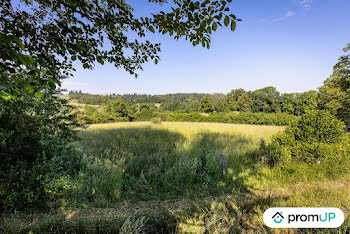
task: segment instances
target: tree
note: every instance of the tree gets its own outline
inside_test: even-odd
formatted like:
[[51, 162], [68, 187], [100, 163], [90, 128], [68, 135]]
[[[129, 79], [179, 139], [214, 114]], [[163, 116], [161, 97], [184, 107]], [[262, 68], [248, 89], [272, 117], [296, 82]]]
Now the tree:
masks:
[[[0, 0], [0, 48], [2, 52], [0, 57], [1, 85], [1, 97], [8, 98], [19, 93], [24, 88], [40, 97], [40, 90], [55, 89], [55, 85], [60, 85], [60, 80], [71, 75], [74, 70], [73, 61], [80, 61], [86, 69], [93, 68], [96, 62], [103, 64], [107, 62], [114, 64], [118, 68], [122, 68], [137, 77], [136, 70], [142, 70], [142, 64], [152, 59], [157, 64], [159, 60], [160, 44], [143, 39], [151, 33], [167, 34], [177, 40], [183, 38], [190, 41], [194, 46], [199, 45], [210, 48], [211, 35], [218, 27], [231, 25], [231, 31], [235, 30], [238, 19], [231, 13], [227, 3], [232, 0], [217, 1], [203, 0], [194, 1], [190, 0], [174, 0], [173, 6], [169, 12], [161, 11], [148, 17], [142, 17], [138, 18], [134, 16], [132, 7], [123, 0], [95, 1], [86, 0], [74, 1], [47, 1], [41, 0], [23, 1]], [[150, 4], [165, 4], [167, 0], [149, 0]], [[134, 32], [134, 37], [130, 37], [130, 32]]]
[[319, 88], [321, 101], [321, 107], [328, 110], [339, 119], [343, 121], [348, 125], [350, 125], [350, 42], [344, 49], [345, 54], [339, 58], [338, 63], [334, 67], [332, 75], [325, 81], [323, 86]]
[[122, 99], [119, 99], [115, 100], [111, 100], [107, 102], [104, 108], [105, 113], [109, 116], [112, 120], [117, 119], [121, 117], [129, 117], [127, 108]]
[[226, 109], [230, 110], [231, 111], [237, 111], [239, 110], [239, 106], [237, 100], [238, 102], [238, 97], [242, 95], [242, 94], [246, 92], [244, 89], [233, 89], [232, 91], [227, 94], [226, 101]]
[[238, 98], [237, 101], [239, 107], [239, 111], [248, 112], [252, 111], [251, 110], [251, 107], [253, 103], [251, 98], [247, 92], [242, 93]]
[[188, 112], [199, 112], [200, 110], [201, 105], [199, 101], [195, 100], [191, 100], [188, 104], [186, 110]]
[[178, 104], [180, 103], [174, 102], [165, 102], [161, 104], [160, 108], [164, 111], [174, 111], [178, 109]]
[[294, 93], [283, 93], [281, 96], [280, 100], [281, 110], [282, 112], [290, 114], [294, 114], [294, 108], [293, 101], [295, 98], [296, 94]]
[[277, 91], [275, 87], [270, 86], [262, 89], [258, 89], [256, 90], [252, 93], [252, 97], [254, 101], [253, 110], [253, 112], [265, 112], [269, 113], [274, 112], [279, 112], [280, 110], [278, 103], [279, 103], [279, 99], [280, 95], [278, 91]]
[[84, 113], [87, 115], [91, 115], [95, 113], [96, 111], [97, 113], [97, 108], [93, 107], [89, 105], [85, 105], [84, 108]]
[[214, 93], [211, 97], [213, 103], [214, 109], [217, 112], [223, 112], [225, 108], [226, 102], [226, 95], [225, 95], [221, 93]]
[[318, 109], [319, 101], [319, 93], [316, 91], [308, 91], [296, 95], [295, 99], [294, 100], [294, 114], [299, 116], [304, 114], [308, 111], [312, 110], [316, 110]]
[[155, 108], [155, 107], [150, 104], [146, 103], [140, 103], [137, 108], [137, 112], [135, 114], [135, 118], [138, 120], [143, 121], [147, 121], [154, 117], [154, 113], [153, 112]]
[[210, 113], [214, 111], [214, 107], [212, 103], [212, 101], [209, 96], [208, 97], [207, 95], [203, 97], [201, 101], [201, 111], [205, 113]]

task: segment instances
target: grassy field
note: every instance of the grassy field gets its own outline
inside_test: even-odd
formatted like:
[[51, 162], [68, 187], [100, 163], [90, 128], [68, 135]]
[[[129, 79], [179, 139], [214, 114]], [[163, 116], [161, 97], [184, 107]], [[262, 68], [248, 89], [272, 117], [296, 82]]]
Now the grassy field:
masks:
[[74, 106], [75, 107], [79, 110], [83, 110], [85, 106], [89, 106], [93, 107], [97, 109], [101, 108], [101, 105], [96, 105], [86, 104], [78, 103], [78, 102], [74, 100], [70, 100], [68, 103], [68, 105]]
[[[0, 232], [58, 232], [81, 233], [91, 232], [110, 233], [139, 233], [143, 231], [165, 233], [220, 233], [263, 232], [272, 233], [327, 232], [344, 233], [350, 230], [348, 215], [350, 211], [350, 175], [342, 173], [333, 168], [322, 165], [293, 164], [277, 166], [272, 168], [261, 162], [258, 148], [260, 139], [269, 140], [272, 135], [284, 129], [283, 127], [210, 123], [170, 123], [152, 124], [148, 122], [118, 123], [92, 125], [79, 131], [80, 140], [74, 144], [84, 155], [84, 167], [79, 175], [69, 179], [63, 178], [57, 183], [65, 183], [67, 188], [61, 200], [52, 204], [52, 212], [28, 214], [19, 213], [5, 217], [2, 221]], [[286, 230], [272, 230], [263, 225], [262, 216], [265, 209], [277, 206], [334, 206], [342, 209], [346, 216], [347, 222], [337, 230]], [[218, 154], [224, 154], [228, 161], [228, 169], [224, 173]]]

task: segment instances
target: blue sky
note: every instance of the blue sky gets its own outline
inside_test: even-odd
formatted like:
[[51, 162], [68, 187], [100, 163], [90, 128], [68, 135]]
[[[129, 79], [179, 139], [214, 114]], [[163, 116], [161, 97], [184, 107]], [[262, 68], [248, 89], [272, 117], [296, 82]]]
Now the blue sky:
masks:
[[[193, 47], [189, 42], [182, 40], [176, 41], [167, 36], [152, 34], [150, 39], [154, 42], [158, 42], [162, 44], [161, 60], [157, 65], [150, 63], [144, 65], [144, 71], [140, 71], [137, 79], [122, 70], [117, 70], [112, 64], [98, 65], [92, 70], [85, 70], [77, 63], [74, 78], [70, 78], [64, 81], [63, 88], [98, 94], [112, 93], [127, 94], [125, 93], [159, 94], [185, 92], [226, 93], [232, 89], [241, 88], [252, 90], [269, 86], [274, 86], [281, 92], [300, 92], [318, 88], [331, 73], [333, 66], [342, 53], [342, 49], [350, 40], [350, 0], [233, 0], [230, 6], [232, 12], [244, 21], [238, 23], [235, 33], [225, 28], [220, 28], [212, 37], [212, 42], [210, 50], [199, 47]], [[146, 15], [161, 8], [149, 3], [146, 0], [128, 0], [135, 9], [135, 16]]]

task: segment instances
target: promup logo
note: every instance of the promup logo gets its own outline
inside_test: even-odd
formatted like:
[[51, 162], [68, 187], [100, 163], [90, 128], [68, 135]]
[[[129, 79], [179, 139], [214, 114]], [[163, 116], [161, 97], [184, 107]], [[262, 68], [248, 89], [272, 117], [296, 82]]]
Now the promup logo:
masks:
[[344, 214], [340, 209], [336, 208], [270, 208], [265, 211], [263, 218], [266, 225], [273, 228], [336, 228], [342, 225], [344, 221]]
[[276, 212], [274, 216], [271, 218], [273, 219], [275, 223], [281, 223], [282, 222], [284, 218], [282, 214], [282, 212]]

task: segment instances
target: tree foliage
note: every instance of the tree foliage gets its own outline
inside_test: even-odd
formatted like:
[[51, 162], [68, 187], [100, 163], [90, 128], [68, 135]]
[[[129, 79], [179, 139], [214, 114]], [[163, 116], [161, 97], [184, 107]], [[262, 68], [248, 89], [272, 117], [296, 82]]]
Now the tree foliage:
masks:
[[[231, 30], [235, 31], [235, 25], [239, 20], [231, 13], [227, 3], [232, 0], [217, 1], [203, 0], [205, 1], [174, 0], [171, 8], [167, 12], [161, 11], [148, 17], [135, 17], [132, 7], [125, 0], [97, 1], [86, 0], [74, 1], [48, 1], [44, 0], [22, 1], [0, 0], [0, 47], [2, 52], [0, 60], [1, 78], [1, 96], [5, 98], [20, 92], [23, 87], [22, 80], [30, 80], [26, 85], [27, 89], [40, 95], [40, 89], [50, 88], [54, 89], [56, 84], [60, 85], [60, 80], [72, 74], [74, 70], [73, 63], [76, 60], [81, 62], [84, 68], [92, 68], [97, 62], [103, 64], [107, 62], [112, 63], [115, 67], [124, 69], [131, 74], [136, 74], [137, 70], [142, 70], [142, 64], [150, 60], [159, 61], [160, 44], [145, 40], [148, 34], [157, 32], [163, 34], [167, 34], [175, 39], [185, 38], [191, 42], [194, 46], [199, 45], [209, 48], [211, 40], [210, 36], [218, 27], [231, 24]], [[160, 0], [150, 0], [150, 4], [159, 4], [163, 3], [165, 8], [166, 1]], [[25, 74], [17, 75], [23, 64], [25, 68]]]
[[319, 92], [315, 91], [309, 91], [301, 93], [286, 93], [280, 94], [275, 87], [267, 87], [253, 91], [247, 91], [243, 89], [234, 89], [225, 95], [221, 93], [210, 94], [194, 93], [183, 93], [159, 95], [133, 94], [117, 95], [119, 94], [103, 95], [94, 95], [78, 92], [80, 91], [71, 91], [69, 97], [83, 104], [103, 105], [110, 100], [122, 99], [127, 107], [133, 104], [149, 103], [152, 106], [160, 105], [160, 109], [156, 108], [155, 111], [168, 111], [186, 113], [202, 111], [200, 103], [205, 96], [209, 97], [210, 101], [213, 106], [213, 111], [219, 112], [230, 112], [235, 111], [260, 113], [258, 112], [271, 113], [278, 113], [280, 112], [299, 116], [310, 110], [315, 110], [319, 108]]
[[270, 144], [266, 145], [263, 141], [261, 145], [262, 156], [266, 158], [270, 165], [274, 165], [278, 162], [288, 162], [289, 160], [293, 160], [313, 163], [317, 162], [338, 163], [348, 159], [350, 151], [350, 136], [344, 132], [344, 123], [328, 112], [324, 110], [317, 110], [315, 111], [309, 111], [302, 115], [300, 119], [289, 124], [285, 131], [274, 136]]
[[0, 209], [15, 209], [19, 210], [23, 209], [43, 207], [47, 206], [47, 202], [56, 197], [57, 193], [62, 187], [56, 186], [55, 181], [60, 179], [63, 176], [68, 176], [77, 172], [80, 166], [80, 156], [71, 148], [67, 144], [75, 139], [75, 133], [71, 130], [78, 126], [74, 120], [74, 116], [69, 114], [72, 109], [61, 106], [64, 101], [52, 95], [45, 94], [40, 99], [30, 95], [19, 96], [14, 100], [10, 102], [3, 99], [0, 99], [0, 183]]
[[350, 43], [343, 49], [346, 54], [340, 57], [338, 63], [334, 67], [332, 75], [325, 81], [323, 86], [319, 88], [323, 108], [329, 110], [332, 114], [336, 116], [343, 121], [348, 125], [350, 125]]
[[204, 96], [201, 101], [201, 111], [205, 113], [210, 113], [214, 111], [214, 105], [213, 107], [212, 101], [209, 96]]

